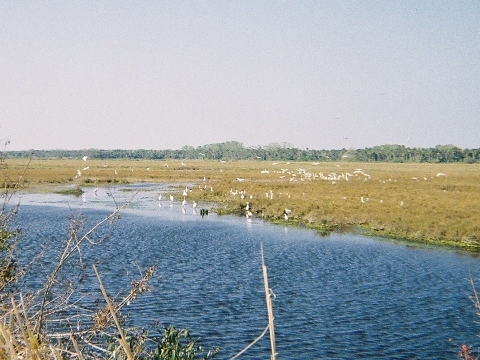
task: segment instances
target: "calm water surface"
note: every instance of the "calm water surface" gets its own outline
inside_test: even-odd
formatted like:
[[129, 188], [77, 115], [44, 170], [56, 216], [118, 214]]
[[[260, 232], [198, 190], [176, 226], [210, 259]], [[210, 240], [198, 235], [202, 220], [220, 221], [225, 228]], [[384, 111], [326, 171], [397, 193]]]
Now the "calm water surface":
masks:
[[[83, 247], [81, 255], [86, 270], [79, 275], [78, 266], [67, 267], [59, 279], [78, 282], [79, 301], [88, 304], [100, 297], [91, 265], [96, 263], [106, 287], [112, 295], [129, 288], [130, 280], [139, 278], [139, 272], [158, 263], [157, 275], [149, 282], [154, 291], [143, 295], [125, 309], [130, 315], [130, 323], [150, 329], [157, 321], [162, 327], [172, 323], [178, 328], [189, 328], [194, 336], [199, 336], [204, 347], [220, 346], [219, 359], [229, 359], [260, 334], [267, 325], [267, 318], [261, 266], [260, 244], [263, 243], [270, 286], [275, 294], [274, 307], [276, 340], [279, 359], [456, 359], [459, 344], [478, 345], [480, 331], [474, 309], [468, 296], [471, 292], [468, 280], [470, 273], [477, 277], [480, 273], [480, 260], [474, 256], [445, 249], [416, 247], [354, 235], [334, 234], [324, 238], [312, 231], [274, 226], [255, 220], [248, 222], [243, 218], [208, 216], [202, 217], [187, 204], [184, 214], [180, 202], [158, 201], [158, 192], [169, 193], [164, 185], [129, 186], [141, 190], [115, 224], [102, 227], [91, 240], [103, 240], [99, 245]], [[19, 249], [24, 261], [39, 250], [42, 244], [47, 244], [50, 257], [37, 264], [26, 286], [33, 288], [42, 285], [68, 233], [68, 215], [84, 215], [86, 227], [105, 217], [114, 207], [112, 196], [107, 196], [107, 189], [119, 203], [133, 195], [119, 188], [99, 189], [96, 197], [89, 188], [83, 198], [55, 195], [23, 195], [16, 221], [25, 233]], [[269, 359], [269, 341], [267, 335], [239, 359]]]

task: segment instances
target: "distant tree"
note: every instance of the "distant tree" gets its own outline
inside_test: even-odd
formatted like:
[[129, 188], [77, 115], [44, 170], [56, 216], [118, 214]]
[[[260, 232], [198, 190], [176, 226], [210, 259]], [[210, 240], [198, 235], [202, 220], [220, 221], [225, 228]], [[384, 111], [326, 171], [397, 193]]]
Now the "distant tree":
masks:
[[10, 151], [4, 153], [7, 158], [24, 158], [53, 159], [57, 158], [72, 159], [79, 159], [86, 155], [93, 159], [199, 159], [222, 160], [261, 160], [284, 161], [349, 161], [372, 162], [447, 162], [451, 163], [458, 162], [476, 163], [480, 161], [480, 149], [467, 149], [463, 150], [453, 145], [439, 145], [433, 148], [409, 148], [402, 145], [389, 144], [360, 149], [339, 149], [327, 150], [299, 149], [288, 143], [272, 143], [264, 147], [259, 146], [245, 148], [242, 143], [234, 141], [210, 144], [194, 148], [190, 146], [185, 146], [178, 150], [167, 149], [163, 150], [141, 149], [131, 150], [118, 149], [110, 150], [95, 149], [75, 150], [44, 150]]

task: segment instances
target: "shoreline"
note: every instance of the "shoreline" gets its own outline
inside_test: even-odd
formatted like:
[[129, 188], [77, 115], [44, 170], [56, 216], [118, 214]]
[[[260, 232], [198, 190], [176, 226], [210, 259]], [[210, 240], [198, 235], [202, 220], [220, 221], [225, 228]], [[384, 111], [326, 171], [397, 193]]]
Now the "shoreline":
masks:
[[[256, 216], [263, 220], [271, 224], [297, 228], [303, 228], [315, 231], [322, 236], [327, 236], [332, 233], [343, 233], [358, 234], [383, 240], [390, 240], [399, 241], [406, 245], [415, 246], [426, 246], [439, 247], [466, 251], [471, 253], [480, 252], [480, 244], [464, 244], [453, 241], [422, 238], [409, 238], [401, 234], [389, 233], [385, 233], [380, 230], [370, 228], [365, 226], [352, 224], [328, 224], [307, 223], [301, 219], [285, 220], [278, 218]], [[62, 195], [79, 197], [84, 191], [78, 192], [80, 188], [79, 184], [38, 184], [28, 189], [28, 193], [46, 194], [53, 193]], [[220, 216], [227, 215], [231, 215], [241, 217], [243, 209], [239, 208], [236, 209], [214, 202], [215, 206], [210, 205], [209, 210]], [[119, 186], [125, 186], [139, 184], [160, 184], [164, 185], [167, 183], [155, 182], [127, 182], [113, 184]], [[82, 184], [81, 187], [87, 187], [92, 188], [97, 185], [101, 187], [107, 187], [107, 184]], [[180, 184], [169, 184], [176, 187], [176, 192], [180, 192], [182, 187]]]
[[[85, 162], [81, 160], [36, 160], [29, 163], [26, 171], [24, 163], [9, 160], [5, 172], [8, 179], [22, 179], [17, 190], [31, 192], [53, 192], [80, 187], [121, 186], [136, 183], [160, 183], [189, 189], [188, 198], [200, 202], [217, 204], [216, 212], [244, 215], [247, 202], [251, 204], [253, 215], [271, 222], [285, 225], [306, 227], [322, 233], [348, 230], [372, 236], [397, 239], [419, 244], [430, 244], [468, 250], [472, 252], [480, 252], [480, 227], [477, 222], [480, 217], [480, 166], [461, 164], [411, 164], [345, 163], [275, 163], [248, 161], [227, 162], [209, 161], [190, 161], [186, 164], [180, 161], [116, 160], [106, 161], [96, 160]], [[292, 213], [288, 221], [283, 221], [283, 213], [286, 208], [291, 209]], [[82, 167], [82, 175], [75, 180], [75, 175]], [[5, 186], [6, 190], [12, 191], [12, 186]]]
[[[378, 239], [398, 241], [408, 246], [422, 246], [448, 248], [454, 250], [462, 250], [471, 253], [480, 253], [480, 244], [474, 244], [460, 243], [452, 240], [420, 238], [407, 237], [403, 234], [385, 233], [380, 230], [366, 227], [366, 226], [350, 224], [325, 224], [307, 223], [301, 220], [291, 220], [275, 219], [264, 217], [258, 217], [274, 225], [279, 225], [296, 228], [303, 228], [313, 230], [323, 236], [327, 236], [332, 233], [344, 233], [357, 234]], [[238, 210], [228, 209], [224, 207], [220, 207], [215, 211], [219, 215], [233, 215], [242, 217]]]

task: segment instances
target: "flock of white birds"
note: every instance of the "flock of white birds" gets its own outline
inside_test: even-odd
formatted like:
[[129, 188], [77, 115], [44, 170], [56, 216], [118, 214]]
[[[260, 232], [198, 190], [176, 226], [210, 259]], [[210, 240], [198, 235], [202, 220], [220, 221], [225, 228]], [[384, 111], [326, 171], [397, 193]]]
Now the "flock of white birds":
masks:
[[[365, 182], [373, 180], [371, 176], [362, 169], [356, 169], [351, 172], [340, 172], [342, 173], [333, 172], [326, 174], [322, 172], [312, 172], [308, 171], [304, 168], [296, 168], [294, 171], [287, 168], [281, 168], [278, 170], [269, 170], [265, 168], [259, 172], [264, 175], [273, 174], [277, 174], [279, 179], [284, 179], [293, 182], [304, 182], [320, 180], [329, 182], [334, 185], [341, 181], [347, 182], [354, 178]], [[228, 195], [234, 199], [238, 197], [242, 200], [252, 200], [255, 195], [249, 194], [243, 189], [235, 189], [231, 188]], [[186, 186], [182, 193], [181, 210], [183, 214], [186, 214], [187, 209], [190, 205], [187, 198], [193, 189]], [[250, 221], [253, 215], [250, 201], [245, 204], [245, 217]], [[269, 200], [273, 200], [275, 196], [274, 191], [270, 189], [269, 191], [265, 192], [265, 198]], [[285, 207], [283, 214], [285, 220], [289, 220], [292, 210]], [[91, 168], [87, 166], [82, 170], [78, 169], [75, 178], [80, 178], [83, 171], [87, 171]], [[173, 194], [169, 194], [169, 204], [172, 208], [176, 202]], [[207, 178], [203, 177], [203, 185], [197, 186], [202, 190], [207, 190]], [[197, 203], [192, 200], [191, 207], [193, 214], [196, 214]], [[163, 194], [158, 194], [158, 204], [161, 208], [163, 200]], [[364, 196], [360, 196], [360, 203], [367, 203], [370, 199]], [[236, 181], [242, 183], [248, 180], [244, 177], [236, 177]], [[445, 177], [446, 174], [438, 172], [436, 177]], [[379, 180], [383, 183], [392, 182], [392, 178], [385, 180]], [[411, 179], [415, 181], [419, 181], [421, 177], [412, 177]], [[89, 156], [85, 156], [81, 159], [86, 162]], [[98, 188], [94, 188], [94, 195], [97, 195]], [[276, 167], [279, 163], [275, 162], [271, 165]], [[400, 205], [404, 206], [405, 202], [401, 200]], [[182, 167], [186, 166], [185, 162], [181, 162]], [[311, 165], [316, 166], [320, 164], [315, 162]], [[163, 167], [170, 167], [166, 162]], [[290, 199], [289, 193], [281, 195], [285, 195]], [[215, 190], [210, 186], [210, 192]], [[149, 166], [145, 170], [150, 171]], [[133, 173], [133, 167], [129, 170]], [[426, 176], [423, 180], [429, 180]], [[381, 198], [380, 203], [385, 202]], [[292, 163], [286, 162], [287, 166]], [[117, 170], [113, 172], [117, 175]], [[108, 165], [103, 166], [108, 168]]]

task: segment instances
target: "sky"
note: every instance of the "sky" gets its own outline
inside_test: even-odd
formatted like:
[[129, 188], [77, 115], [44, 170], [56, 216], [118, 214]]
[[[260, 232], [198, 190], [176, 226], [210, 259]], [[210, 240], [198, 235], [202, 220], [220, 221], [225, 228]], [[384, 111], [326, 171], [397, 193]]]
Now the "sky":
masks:
[[265, 146], [276, 143], [308, 149], [363, 148], [386, 144], [398, 144], [410, 147], [429, 147], [452, 144], [461, 148], [480, 148], [480, 4], [476, 1], [412, 0], [366, 1], [279, 1], [246, 0], [238, 1], [105, 1], [44, 1], [0, 0], [0, 141], [10, 141], [6, 150], [51, 149], [178, 149], [186, 145], [194, 147], [228, 141], [238, 141], [247, 146]]

